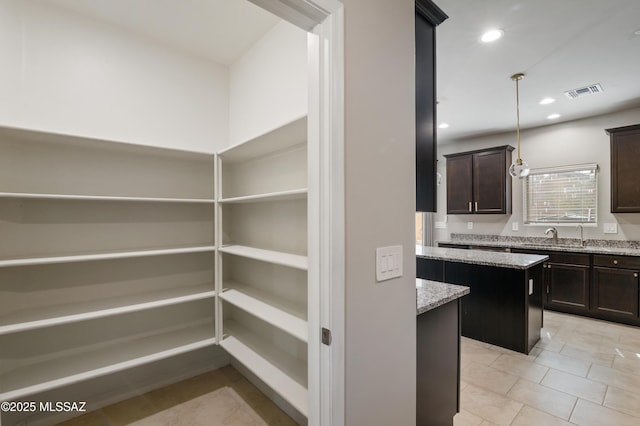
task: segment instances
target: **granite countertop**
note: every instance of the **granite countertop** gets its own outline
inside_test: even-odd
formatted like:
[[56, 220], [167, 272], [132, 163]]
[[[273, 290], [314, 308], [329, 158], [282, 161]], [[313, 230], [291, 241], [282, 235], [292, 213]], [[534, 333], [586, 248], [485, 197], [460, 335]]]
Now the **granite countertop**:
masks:
[[548, 260], [548, 256], [544, 255], [526, 254], [520, 254], [504, 252], [495, 252], [449, 248], [432, 247], [416, 246], [416, 255], [424, 258], [464, 263], [500, 267], [514, 269], [527, 269]]
[[417, 315], [421, 314], [450, 302], [470, 293], [469, 287], [421, 279], [416, 280], [416, 291]]
[[636, 256], [640, 256], [640, 241], [602, 240], [587, 239], [584, 246], [582, 246], [579, 239], [571, 238], [560, 238], [557, 244], [553, 244], [549, 238], [539, 237], [515, 237], [492, 235], [470, 234], [452, 234], [450, 241], [439, 241], [439, 243], [445, 243], [478, 246], [513, 248], [547, 251], [570, 252], [581, 252], [595, 254], [602, 254]]

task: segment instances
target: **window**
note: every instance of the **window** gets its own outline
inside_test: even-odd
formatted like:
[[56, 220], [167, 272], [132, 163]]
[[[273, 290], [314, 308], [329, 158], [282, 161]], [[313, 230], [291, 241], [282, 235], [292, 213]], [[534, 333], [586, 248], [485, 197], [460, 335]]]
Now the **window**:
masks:
[[534, 170], [524, 179], [524, 223], [597, 223], [597, 175], [598, 167], [596, 163], [579, 165], [558, 167]]
[[424, 238], [423, 235], [423, 214], [421, 213], [416, 213], [415, 217], [416, 245], [423, 245]]

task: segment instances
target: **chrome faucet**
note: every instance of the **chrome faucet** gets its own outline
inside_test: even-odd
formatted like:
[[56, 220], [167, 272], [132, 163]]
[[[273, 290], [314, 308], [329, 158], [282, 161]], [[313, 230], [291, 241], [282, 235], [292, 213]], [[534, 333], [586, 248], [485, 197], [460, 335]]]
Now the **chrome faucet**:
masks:
[[547, 235], [551, 232], [552, 233], [553, 243], [556, 244], [558, 243], [558, 232], [556, 228], [555, 227], [551, 227], [544, 231], [544, 233]]
[[582, 224], [578, 224], [577, 227], [579, 228], [580, 232], [580, 241], [581, 247], [585, 247], [586, 243], [585, 239], [584, 241], [583, 230], [583, 226]]

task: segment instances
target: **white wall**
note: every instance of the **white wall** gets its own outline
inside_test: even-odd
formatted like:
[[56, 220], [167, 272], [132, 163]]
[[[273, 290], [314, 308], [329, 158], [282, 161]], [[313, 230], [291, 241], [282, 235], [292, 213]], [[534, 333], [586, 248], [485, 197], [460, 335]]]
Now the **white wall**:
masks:
[[307, 33], [287, 22], [281, 21], [230, 67], [230, 98], [229, 105], [230, 117], [229, 126], [230, 144], [236, 144], [266, 132], [306, 114], [308, 109], [307, 58]]
[[[597, 163], [600, 167], [598, 178], [598, 227], [585, 227], [585, 238], [597, 239], [640, 240], [640, 214], [611, 214], [610, 209], [610, 140], [604, 129], [636, 124], [640, 123], [640, 109], [636, 108], [617, 113], [521, 131], [521, 156], [532, 169], [583, 163]], [[436, 229], [434, 237], [435, 241], [448, 239], [450, 233], [494, 234], [508, 236], [529, 236], [544, 237], [545, 227], [522, 224], [523, 212], [522, 180], [513, 179], [513, 213], [509, 215], [447, 215], [447, 229]], [[514, 132], [442, 144], [438, 146], [438, 171], [443, 177], [442, 184], [438, 188], [438, 210], [435, 221], [443, 222], [446, 214], [446, 162], [444, 154], [504, 145], [517, 146]], [[579, 232], [575, 226], [558, 227], [560, 238], [579, 238]], [[618, 223], [618, 234], [603, 234], [603, 223]], [[519, 231], [512, 231], [512, 222], [519, 222]], [[467, 230], [468, 221], [473, 222], [473, 230]], [[513, 158], [518, 158], [514, 149]]]
[[[345, 0], [345, 90], [346, 294], [346, 425], [388, 426], [415, 425], [416, 389], [416, 305], [414, 227], [415, 203], [415, 127], [414, 0]], [[375, 248], [390, 245], [402, 245], [404, 250], [404, 276], [378, 284], [375, 275]]]
[[174, 50], [126, 31], [41, 2], [14, 0], [1, 0], [0, 5], [0, 54], [2, 61], [0, 68], [0, 125], [29, 128], [47, 131], [150, 145], [213, 152], [226, 145], [228, 138], [228, 70], [224, 67]]

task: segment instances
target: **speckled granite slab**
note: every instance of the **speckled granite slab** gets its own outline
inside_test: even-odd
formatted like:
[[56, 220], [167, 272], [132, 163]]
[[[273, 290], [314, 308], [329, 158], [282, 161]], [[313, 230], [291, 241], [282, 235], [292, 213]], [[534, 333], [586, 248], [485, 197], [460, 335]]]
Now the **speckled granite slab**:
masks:
[[539, 237], [522, 237], [491, 235], [471, 234], [460, 234], [452, 233], [450, 241], [440, 241], [440, 243], [469, 244], [467, 245], [517, 248], [536, 249], [552, 251], [573, 252], [582, 252], [596, 254], [606, 254], [636, 256], [640, 256], [640, 241], [607, 240], [595, 239], [589, 239], [585, 240], [585, 246], [582, 246], [579, 239], [573, 238], [559, 238], [557, 244], [552, 244], [551, 238]]
[[470, 293], [469, 287], [421, 279], [416, 279], [416, 291], [417, 315], [421, 314], [450, 302]]
[[543, 255], [521, 254], [502, 252], [495, 252], [450, 248], [430, 247], [416, 246], [416, 256], [423, 257], [429, 259], [442, 260], [465, 263], [516, 269], [527, 269], [547, 260], [549, 256]]

